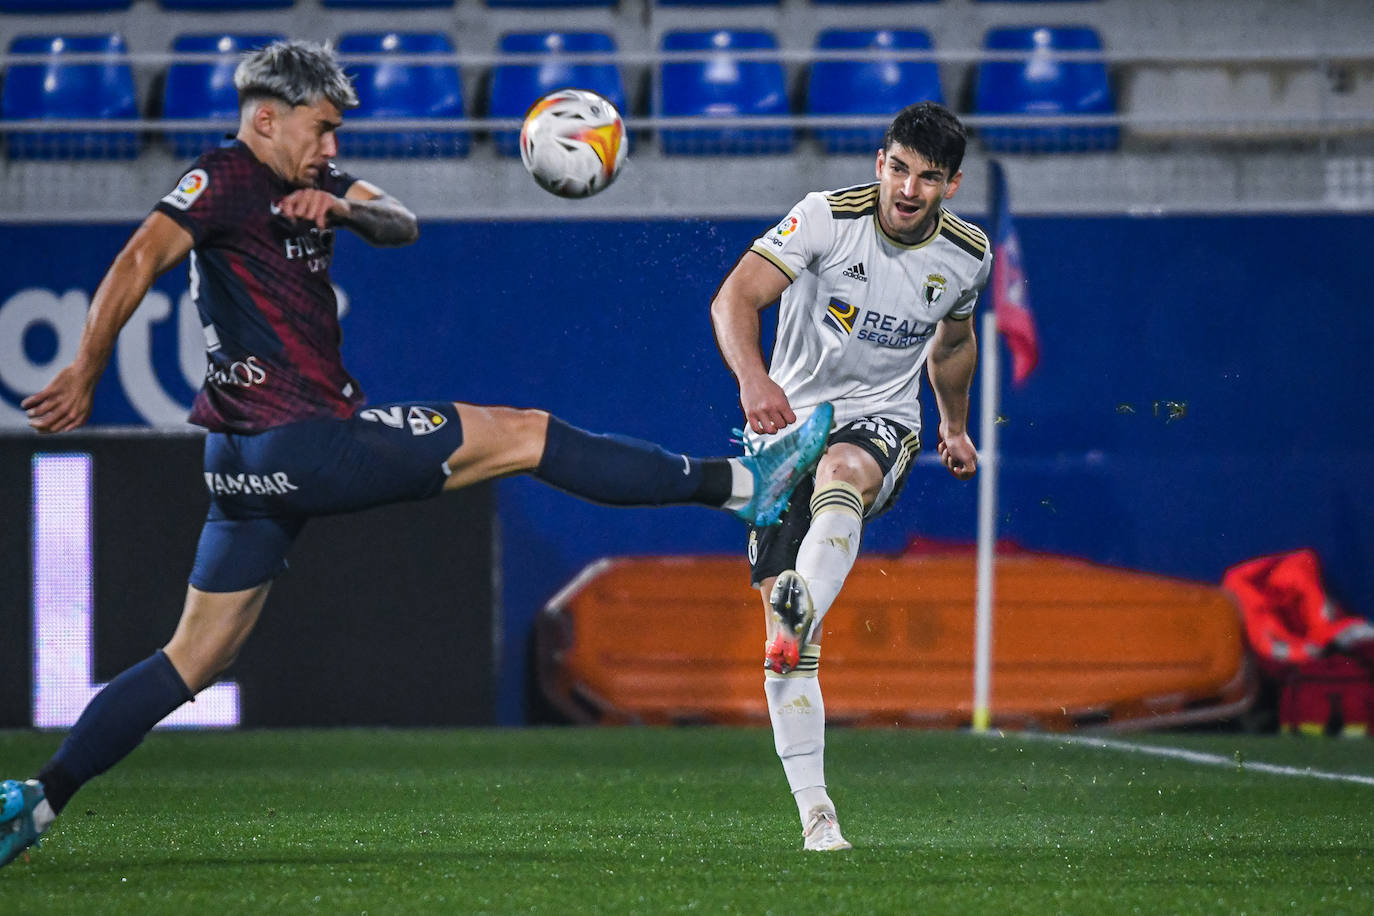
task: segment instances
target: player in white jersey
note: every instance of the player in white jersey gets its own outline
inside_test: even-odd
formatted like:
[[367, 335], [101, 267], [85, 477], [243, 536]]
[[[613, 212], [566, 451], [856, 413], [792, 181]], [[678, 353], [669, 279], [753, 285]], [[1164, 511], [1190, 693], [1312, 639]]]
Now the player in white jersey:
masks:
[[[744, 254], [721, 285], [711, 305], [712, 320], [723, 357], [737, 379], [750, 439], [769, 439], [828, 401], [834, 405], [836, 425], [812, 482], [797, 488], [780, 527], [751, 529], [749, 547], [753, 584], [760, 589], [766, 608], [765, 688], [777, 749], [797, 805], [807, 850], [847, 849], [823, 778], [824, 710], [818, 681], [820, 621], [835, 599], [856, 558], [864, 521], [891, 506], [920, 447], [920, 373], [926, 367], [939, 410], [938, 452], [953, 476], [966, 481], [976, 472], [977, 454], [967, 430], [969, 391], [978, 356], [971, 318], [979, 292], [987, 283], [993, 258], [985, 233], [943, 207], [959, 186], [966, 137], [961, 122], [943, 106], [925, 101], [902, 110], [889, 125], [876, 158], [876, 183], [808, 195]], [[760, 311], [781, 298], [771, 369], [765, 367], [760, 347]]]

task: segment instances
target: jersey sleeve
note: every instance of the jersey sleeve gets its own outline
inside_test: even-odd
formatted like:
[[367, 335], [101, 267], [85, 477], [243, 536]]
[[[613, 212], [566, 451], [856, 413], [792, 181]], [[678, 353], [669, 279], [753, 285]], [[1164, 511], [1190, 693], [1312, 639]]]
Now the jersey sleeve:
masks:
[[771, 262], [792, 281], [829, 248], [833, 238], [833, 219], [824, 195], [814, 191], [801, 200], [782, 220], [753, 242], [751, 249]]
[[970, 286], [964, 290], [948, 313], [946, 317], [956, 320], [967, 320], [972, 316], [980, 294], [987, 284], [989, 279], [994, 255], [990, 248], [986, 254]]
[[234, 176], [230, 175], [232, 168], [222, 159], [201, 156], [182, 177], [176, 186], [154, 206], [154, 210], [170, 217], [189, 232], [198, 246], [238, 221], [245, 196], [233, 193]]

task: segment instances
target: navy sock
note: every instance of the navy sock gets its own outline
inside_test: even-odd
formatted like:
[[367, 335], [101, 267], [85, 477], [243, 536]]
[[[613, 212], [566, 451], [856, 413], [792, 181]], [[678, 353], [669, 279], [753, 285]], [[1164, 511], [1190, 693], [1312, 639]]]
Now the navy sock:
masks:
[[36, 776], [44, 784], [45, 796], [55, 812], [59, 812], [81, 785], [108, 769], [134, 750], [156, 723], [187, 701], [193, 699], [193, 695], [164, 653], [160, 649], [150, 657], [123, 672], [98, 693], [87, 706], [57, 752]]
[[730, 495], [731, 474], [727, 459], [698, 459], [670, 452], [650, 442], [622, 436], [591, 434], [550, 416], [545, 451], [533, 476], [577, 496], [609, 505], [641, 505], [695, 504], [720, 507]]

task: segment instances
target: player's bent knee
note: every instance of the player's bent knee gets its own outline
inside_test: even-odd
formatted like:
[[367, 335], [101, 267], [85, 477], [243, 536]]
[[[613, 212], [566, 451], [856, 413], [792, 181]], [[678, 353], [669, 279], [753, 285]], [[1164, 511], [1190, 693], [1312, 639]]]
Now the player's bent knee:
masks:
[[834, 480], [840, 480], [857, 486], [861, 477], [865, 475], [865, 468], [858, 457], [847, 453], [838, 453], [833, 449], [824, 455], [818, 465], [817, 476], [819, 481], [828, 482]]
[[847, 450], [831, 449], [822, 458], [817, 469], [817, 489], [836, 481], [849, 484], [859, 491], [863, 498], [865, 505], [870, 505], [877, 496], [882, 484], [882, 473], [873, 460], [865, 454], [856, 450]]

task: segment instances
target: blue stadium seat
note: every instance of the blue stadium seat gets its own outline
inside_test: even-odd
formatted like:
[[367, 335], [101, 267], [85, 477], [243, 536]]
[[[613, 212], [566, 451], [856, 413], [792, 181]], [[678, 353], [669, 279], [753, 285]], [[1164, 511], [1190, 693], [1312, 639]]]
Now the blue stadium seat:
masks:
[[[0, 111], [6, 119], [40, 119], [58, 121], [65, 119], [134, 120], [139, 114], [131, 69], [122, 37], [116, 34], [60, 36], [40, 35], [15, 37], [8, 50], [12, 53], [47, 53], [47, 59], [41, 63], [15, 63], [10, 66], [0, 98]], [[70, 131], [36, 133], [10, 130], [5, 140], [10, 158], [104, 159], [136, 157], [141, 142], [135, 132]], [[62, 60], [69, 53], [109, 53], [109, 62], [72, 64]]]
[[[1104, 62], [1091, 60], [1057, 61], [1055, 51], [1099, 51], [1103, 48], [1098, 33], [1090, 27], [1025, 27], [989, 29], [984, 42], [985, 51], [1033, 51], [1026, 61], [984, 61], [978, 66], [975, 111], [982, 115], [1076, 115], [1113, 114], [1116, 110]], [[1120, 134], [1117, 126], [1057, 127], [1007, 127], [985, 128], [978, 132], [985, 148], [996, 151], [1072, 151], [1116, 149]]]
[[[451, 119], [464, 117], [461, 73], [454, 63], [424, 64], [383, 62], [346, 64], [345, 69], [353, 78], [361, 106], [349, 114], [356, 119]], [[469, 152], [470, 136], [466, 131], [409, 130], [393, 132], [364, 131], [346, 124], [339, 137], [341, 156], [366, 157], [462, 157]], [[444, 33], [388, 33], [355, 33], [342, 36], [338, 44], [339, 55], [358, 54], [421, 54], [454, 55], [455, 47]]]
[[[662, 64], [657, 109], [663, 117], [699, 116], [730, 117], [785, 115], [789, 113], [785, 74], [780, 60], [748, 60], [747, 51], [777, 49], [777, 40], [769, 31], [671, 31], [662, 37], [663, 51], [713, 51], [706, 61], [667, 61]], [[664, 153], [693, 155], [738, 154], [762, 154], [791, 152], [796, 139], [791, 128], [729, 128], [667, 129], [660, 132]]]
[[329, 8], [350, 8], [391, 9], [433, 7], [453, 7], [456, 0], [322, 0], [323, 6]]
[[169, 133], [168, 138], [176, 154], [183, 158], [193, 158], [205, 150], [217, 146], [226, 132], [233, 133], [238, 123], [238, 97], [233, 82], [233, 73], [242, 53], [284, 39], [282, 35], [195, 34], [178, 36], [173, 42], [172, 51], [190, 53], [214, 53], [222, 56], [212, 61], [175, 63], [169, 68], [164, 86], [162, 115], [169, 120], [221, 118], [226, 124], [223, 131]]
[[[875, 57], [865, 60], [831, 60], [814, 62], [809, 72], [807, 111], [814, 115], [891, 115], [907, 105], [924, 100], [944, 101], [937, 66], [934, 61], [901, 61]], [[925, 32], [916, 30], [835, 30], [824, 31], [817, 37], [817, 50], [903, 51], [932, 49], [931, 39]], [[884, 127], [877, 126], [870, 128], [821, 128], [815, 132], [826, 153], [875, 152], [881, 145]]]
[[[499, 64], [493, 69], [490, 90], [489, 115], [493, 118], [520, 118], [535, 100], [556, 89], [572, 87], [591, 90], [608, 99], [622, 115], [626, 115], [624, 86], [619, 68], [611, 62], [569, 62], [551, 56], [548, 62]], [[618, 46], [609, 34], [597, 32], [526, 32], [506, 34], [500, 41], [499, 48], [502, 53], [571, 53], [614, 52]], [[507, 156], [519, 156], [519, 133], [515, 131], [497, 131], [493, 136], [497, 152]]]
[[124, 10], [130, 8], [132, 0], [0, 0], [0, 13], [66, 13], [92, 11]]
[[168, 10], [211, 11], [261, 10], [263, 9], [286, 8], [294, 6], [295, 0], [160, 0], [161, 7]]
[[610, 7], [616, 5], [617, 0], [485, 0], [486, 6], [497, 8], [530, 8], [534, 9], [545, 8], [597, 7]]
[[708, 6], [712, 7], [733, 6], [755, 6], [770, 5], [775, 6], [780, 5], [780, 0], [654, 0], [658, 6]]

